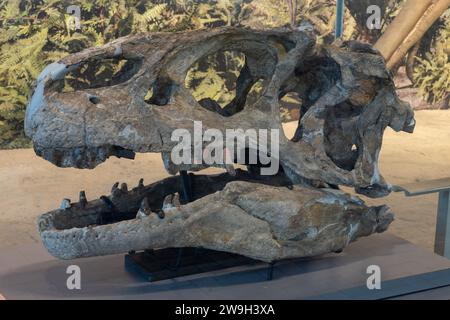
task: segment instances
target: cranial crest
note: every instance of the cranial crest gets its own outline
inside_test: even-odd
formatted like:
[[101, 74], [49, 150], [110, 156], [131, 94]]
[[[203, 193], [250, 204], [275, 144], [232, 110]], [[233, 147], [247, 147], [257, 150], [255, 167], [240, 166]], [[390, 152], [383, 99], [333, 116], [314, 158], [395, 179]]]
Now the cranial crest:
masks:
[[[26, 114], [25, 132], [33, 140], [36, 153], [60, 167], [92, 168], [110, 157], [149, 152], [161, 153], [168, 171], [173, 174], [181, 170], [198, 171], [212, 164], [174, 164], [169, 155], [177, 143], [171, 137], [175, 129], [185, 129], [194, 136], [194, 123], [202, 122], [202, 130], [253, 129], [280, 130], [279, 141], [269, 141], [269, 145], [278, 143], [280, 171], [274, 176], [262, 176], [257, 165], [250, 164], [247, 171], [240, 170], [213, 176], [191, 175], [192, 202], [168, 203], [183, 191], [176, 176], [149, 186], [140, 185], [132, 190], [114, 185], [111, 196], [89, 202], [82, 201], [41, 216], [39, 227], [44, 244], [53, 255], [65, 259], [153, 248], [196, 246], [237, 253], [266, 261], [315, 255], [340, 250], [359, 237], [386, 230], [393, 217], [387, 207], [368, 207], [359, 199], [337, 190], [340, 185], [354, 187], [356, 192], [371, 197], [380, 197], [389, 194], [390, 188], [377, 168], [383, 133], [388, 126], [397, 131], [412, 132], [415, 124], [413, 112], [409, 105], [399, 100], [391, 77], [380, 54], [369, 46], [354, 42], [324, 46], [318, 45], [310, 32], [284, 29], [258, 31], [238, 28], [220, 28], [182, 33], [154, 33], [124, 37], [105, 45], [73, 54], [47, 67], [40, 76]], [[200, 59], [223, 50], [242, 52], [246, 60], [236, 84], [236, 97], [223, 108], [211, 99], [197, 101], [184, 84], [188, 70]], [[109, 59], [127, 59], [125, 70], [105, 85], [78, 89], [72, 92], [62, 91], [65, 75], [89, 63]], [[301, 116], [294, 138], [290, 140], [284, 135], [280, 119], [280, 98], [293, 91], [301, 98]], [[263, 89], [256, 99], [247, 99], [251, 88], [262, 79]], [[150, 87], [153, 95], [146, 99]]]

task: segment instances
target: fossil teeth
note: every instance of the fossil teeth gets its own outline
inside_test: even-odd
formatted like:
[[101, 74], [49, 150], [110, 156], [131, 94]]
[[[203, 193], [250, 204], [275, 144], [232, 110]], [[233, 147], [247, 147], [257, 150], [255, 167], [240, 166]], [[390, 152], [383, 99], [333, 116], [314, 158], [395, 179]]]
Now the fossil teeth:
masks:
[[172, 203], [176, 206], [174, 207], [178, 207], [181, 206], [180, 199], [180, 197], [178, 193], [174, 193], [176, 194], [174, 195]]
[[128, 187], [126, 183], [122, 183], [121, 186], [120, 190], [124, 193], [128, 192]]
[[174, 194], [169, 194], [171, 195], [167, 195], [164, 199], [163, 203], [162, 210], [165, 210], [170, 209], [174, 207], [172, 203], [173, 195]]
[[144, 179], [142, 178], [139, 180], [138, 187], [140, 189], [144, 187]]
[[60, 208], [60, 209], [65, 210], [71, 207], [71, 200], [67, 198], [64, 198], [61, 203]]
[[140, 210], [139, 210], [136, 216], [137, 219], [141, 219], [149, 216], [144, 212]]
[[147, 217], [152, 213], [151, 209], [149, 205], [148, 199], [146, 196], [142, 201], [138, 212], [136, 216], [136, 218], [140, 218]]
[[163, 202], [162, 211], [169, 211], [174, 209], [175, 208], [180, 206], [180, 201], [178, 192], [174, 194], [171, 194], [166, 196]]
[[81, 207], [83, 208], [85, 207], [87, 203], [87, 199], [86, 196], [85, 191], [80, 191], [79, 198], [79, 202]]
[[120, 182], [115, 182], [117, 183], [114, 183], [113, 187], [112, 185], [111, 193], [115, 193], [113, 192], [118, 189], [119, 183]]
[[112, 198], [116, 198], [116, 197], [120, 196], [121, 192], [121, 190], [119, 188], [119, 182], [116, 182], [112, 187], [111, 192]]
[[140, 209], [147, 211], [151, 212], [150, 211], [150, 206], [148, 200], [148, 198], [146, 197], [142, 200]]

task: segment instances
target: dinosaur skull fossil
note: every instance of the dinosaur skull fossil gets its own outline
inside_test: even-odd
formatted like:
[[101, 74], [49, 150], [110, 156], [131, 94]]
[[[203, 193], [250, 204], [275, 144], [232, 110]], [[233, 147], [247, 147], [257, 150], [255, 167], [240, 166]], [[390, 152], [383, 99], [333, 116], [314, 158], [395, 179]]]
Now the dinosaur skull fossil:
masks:
[[[176, 144], [171, 138], [173, 130], [183, 128], [194, 135], [194, 122], [201, 121], [204, 129], [275, 129], [280, 130], [279, 149], [280, 172], [275, 177], [264, 177], [251, 170], [209, 177], [199, 176], [191, 177], [194, 202], [177, 204], [173, 195], [182, 192], [175, 177], [146, 187], [141, 184], [132, 190], [114, 185], [111, 197], [89, 202], [81, 201], [42, 216], [39, 221], [41, 236], [48, 250], [57, 257], [66, 258], [107, 254], [152, 248], [198, 246], [238, 253], [266, 261], [292, 257], [309, 256], [339, 250], [358, 237], [385, 230], [393, 218], [387, 207], [368, 207], [360, 200], [335, 189], [340, 185], [355, 187], [356, 192], [372, 197], [386, 196], [391, 190], [379, 172], [378, 161], [384, 131], [388, 126], [397, 131], [412, 132], [415, 124], [413, 110], [398, 99], [393, 82], [382, 57], [370, 46], [352, 42], [328, 46], [317, 45], [314, 36], [307, 32], [283, 29], [258, 31], [233, 27], [182, 33], [154, 33], [121, 38], [106, 45], [73, 54], [47, 67], [40, 76], [26, 112], [25, 131], [32, 139], [37, 154], [60, 167], [92, 168], [112, 156], [149, 152], [162, 153], [167, 170], [172, 173], [182, 170], [194, 171], [205, 168], [208, 164], [176, 166], [168, 156]], [[242, 52], [245, 56], [245, 64], [237, 81], [235, 98], [223, 108], [211, 100], [197, 101], [184, 85], [187, 72], [200, 59], [223, 50]], [[89, 63], [109, 59], [127, 59], [124, 71], [105, 85], [66, 92], [62, 91], [65, 75]], [[283, 134], [279, 108], [280, 99], [289, 92], [296, 92], [302, 100], [300, 121], [294, 138], [290, 140]], [[252, 87], [261, 79], [264, 85], [262, 93], [252, 103], [247, 97]], [[146, 99], [150, 87], [153, 95]]]

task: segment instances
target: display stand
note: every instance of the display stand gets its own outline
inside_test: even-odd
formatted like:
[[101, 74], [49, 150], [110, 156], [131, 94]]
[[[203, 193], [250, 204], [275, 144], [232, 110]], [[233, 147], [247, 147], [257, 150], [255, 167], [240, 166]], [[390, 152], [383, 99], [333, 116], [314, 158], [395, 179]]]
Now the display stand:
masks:
[[217, 270], [240, 266], [256, 264], [258, 261], [238, 255], [204, 249], [186, 248], [181, 249], [174, 249], [149, 250], [137, 253], [131, 252], [125, 256], [125, 266], [127, 271], [137, 274], [148, 281], [153, 282], [185, 276], [209, 272]]

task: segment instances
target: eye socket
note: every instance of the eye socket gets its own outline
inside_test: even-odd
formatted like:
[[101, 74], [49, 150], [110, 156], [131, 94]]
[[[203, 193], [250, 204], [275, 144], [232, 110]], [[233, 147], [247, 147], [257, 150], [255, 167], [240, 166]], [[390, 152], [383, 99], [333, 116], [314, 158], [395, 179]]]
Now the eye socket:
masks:
[[62, 92], [72, 92], [80, 90], [100, 88], [117, 85], [125, 82], [132, 78], [137, 72], [142, 64], [142, 60], [129, 60], [122, 58], [113, 58], [111, 59], [92, 59], [85, 62], [77, 68], [67, 73], [63, 81], [63, 85]]
[[223, 108], [235, 98], [236, 94], [236, 82], [244, 66], [246, 57], [243, 53], [235, 51], [222, 51], [202, 58], [191, 67], [187, 73], [185, 81], [185, 87], [190, 90], [197, 101], [201, 101], [207, 99], [213, 100]]
[[247, 64], [247, 58], [244, 53], [237, 51], [221, 51], [216, 53], [206, 56], [197, 61], [188, 71], [185, 80], [185, 86], [202, 107], [226, 117], [231, 116], [238, 113], [244, 109], [246, 104], [255, 102], [263, 89], [263, 81], [253, 77]]

